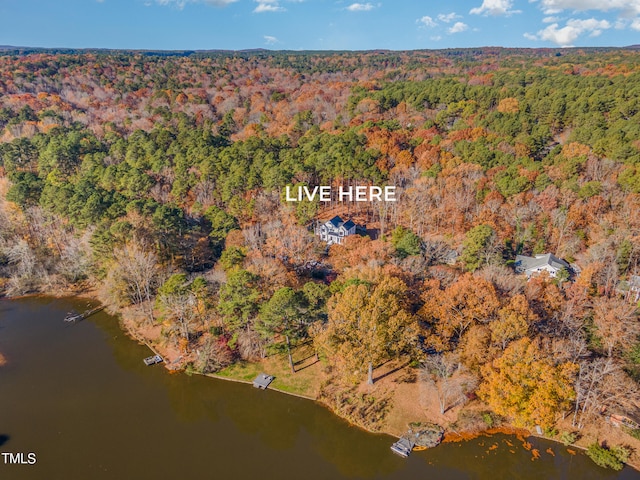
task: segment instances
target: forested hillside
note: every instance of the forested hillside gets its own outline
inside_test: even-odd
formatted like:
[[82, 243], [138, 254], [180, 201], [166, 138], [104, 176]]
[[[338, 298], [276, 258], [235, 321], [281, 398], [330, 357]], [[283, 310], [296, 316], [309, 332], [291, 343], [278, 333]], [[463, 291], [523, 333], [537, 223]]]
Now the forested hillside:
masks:
[[[158, 328], [160, 341], [179, 350], [192, 369], [209, 372], [304, 346], [318, 353], [327, 377], [325, 391], [344, 390], [374, 377], [375, 368], [397, 358], [437, 392], [441, 413], [482, 402], [495, 414], [519, 426], [541, 425], [549, 431], [565, 416], [575, 429], [603, 420], [602, 410], [631, 413], [640, 406], [640, 323], [629, 281], [640, 272], [640, 53], [630, 50], [514, 50], [486, 48], [472, 50], [342, 53], [197, 53], [173, 56], [110, 52], [0, 56], [0, 161], [4, 199], [0, 213], [0, 288], [7, 295], [97, 286], [115, 305], [134, 306], [142, 314], [141, 327]], [[396, 185], [398, 202], [350, 204], [282, 201], [285, 185]], [[337, 214], [367, 224], [371, 236], [353, 236], [329, 250], [313, 233], [312, 226]], [[542, 275], [531, 279], [513, 270], [515, 256], [552, 253], [574, 267], [555, 278]]]

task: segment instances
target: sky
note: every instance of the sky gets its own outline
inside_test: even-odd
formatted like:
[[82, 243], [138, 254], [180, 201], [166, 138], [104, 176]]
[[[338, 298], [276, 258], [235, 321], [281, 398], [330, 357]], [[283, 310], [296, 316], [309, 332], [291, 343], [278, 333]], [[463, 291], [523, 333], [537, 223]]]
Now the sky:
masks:
[[402, 50], [494, 46], [517, 47], [622, 46], [640, 44], [640, 0], [450, 0], [446, 1], [410, 0], [131, 0], [0, 0], [0, 45], [47, 47], [174, 50], [264, 48], [274, 50], [364, 50], [379, 49]]

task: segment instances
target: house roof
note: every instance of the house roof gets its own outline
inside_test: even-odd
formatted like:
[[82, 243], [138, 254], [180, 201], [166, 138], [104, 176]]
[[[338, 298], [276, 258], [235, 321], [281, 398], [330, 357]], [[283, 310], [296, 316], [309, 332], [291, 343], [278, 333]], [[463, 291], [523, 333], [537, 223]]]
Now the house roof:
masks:
[[351, 220], [347, 220], [346, 222], [339, 216], [335, 216], [330, 220], [325, 223], [331, 223], [335, 229], [337, 229], [341, 226], [348, 230], [356, 226], [356, 224]]
[[531, 257], [520, 255], [516, 256], [516, 266], [523, 270], [529, 270], [546, 266], [550, 266], [557, 269], [569, 268], [569, 264], [563, 260], [550, 253], [542, 254]]
[[343, 225], [344, 228], [348, 230], [354, 227], [355, 225], [355, 223], [351, 220], [347, 220]]
[[330, 223], [336, 228], [340, 228], [338, 227], [344, 223], [344, 222], [340, 216], [336, 216], [327, 222]]

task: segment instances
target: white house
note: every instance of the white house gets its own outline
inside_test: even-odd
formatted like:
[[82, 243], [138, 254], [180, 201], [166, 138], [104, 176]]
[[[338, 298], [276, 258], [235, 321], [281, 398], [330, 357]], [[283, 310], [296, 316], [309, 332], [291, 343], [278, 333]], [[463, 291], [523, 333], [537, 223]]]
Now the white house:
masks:
[[550, 253], [545, 254], [539, 254], [534, 257], [530, 257], [521, 255], [516, 256], [516, 258], [514, 266], [517, 273], [525, 273], [529, 277], [545, 271], [552, 277], [556, 277], [557, 273], [563, 268], [571, 272], [571, 268], [569, 264], [563, 260]]
[[342, 244], [345, 237], [356, 233], [356, 224], [351, 220], [343, 221], [340, 216], [335, 216], [335, 217], [316, 228], [316, 235], [320, 236], [320, 239], [324, 241], [329, 245], [336, 244]]

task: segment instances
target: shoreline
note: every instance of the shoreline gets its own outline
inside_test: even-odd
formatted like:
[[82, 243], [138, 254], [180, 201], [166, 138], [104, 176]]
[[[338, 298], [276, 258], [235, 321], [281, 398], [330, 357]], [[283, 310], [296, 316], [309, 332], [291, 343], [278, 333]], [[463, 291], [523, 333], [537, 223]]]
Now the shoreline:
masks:
[[[526, 439], [532, 437], [550, 441], [569, 450], [573, 448], [586, 452], [587, 447], [574, 444], [567, 445], [556, 439], [537, 434], [527, 429], [515, 427], [509, 424], [498, 427], [493, 427], [478, 431], [454, 431], [445, 427], [445, 432], [440, 443], [455, 443], [469, 441], [481, 437], [491, 437], [496, 434], [510, 435], [523, 442], [523, 447], [527, 443]], [[311, 396], [303, 395], [269, 386], [268, 389], [284, 394], [315, 402], [328, 410], [335, 416], [345, 422], [351, 427], [360, 429], [370, 434], [379, 435], [385, 435], [397, 439], [402, 438], [397, 433], [386, 430], [375, 431], [353, 422], [338, 413], [329, 405]], [[159, 354], [156, 346], [143, 339], [125, 323], [122, 313], [118, 312], [120, 328], [133, 339], [145, 345], [156, 354]], [[194, 372], [190, 373], [224, 381], [239, 383], [252, 386], [252, 381], [209, 373]], [[640, 472], [640, 466], [633, 463], [628, 463], [624, 465]], [[182, 370], [171, 370], [166, 362], [163, 367], [172, 372], [186, 373]]]
[[[164, 356], [158, 346], [142, 336], [129, 325], [133, 318], [124, 319], [126, 312], [121, 309], [114, 311], [99, 298], [99, 294], [97, 288], [90, 288], [80, 291], [64, 291], [50, 294], [41, 292], [26, 294], [14, 297], [0, 296], [0, 300], [17, 300], [37, 297], [62, 299], [67, 298], [84, 299], [102, 304], [105, 308], [106, 313], [117, 318], [119, 327], [129, 338], [136, 341], [140, 344], [147, 346], [154, 354]], [[586, 451], [587, 447], [581, 446], [574, 443], [567, 445], [556, 439], [535, 433], [527, 429], [514, 427], [508, 423], [499, 427], [494, 427], [476, 431], [457, 431], [444, 427], [445, 433], [440, 443], [454, 443], [472, 440], [483, 436], [490, 437], [496, 434], [512, 435], [525, 444], [527, 438], [532, 437], [550, 441], [560, 446], [568, 449], [573, 448]], [[362, 430], [368, 433], [378, 435], [386, 435], [397, 439], [402, 437], [396, 433], [383, 429], [376, 431], [358, 424], [339, 414], [329, 405], [314, 397], [284, 390], [270, 385], [269, 390], [307, 400], [314, 401], [351, 426]], [[211, 373], [204, 373], [194, 372], [186, 373], [184, 369], [172, 369], [168, 363], [163, 362], [163, 367], [170, 372], [190, 375], [194, 374], [219, 380], [252, 385], [252, 381]], [[640, 465], [633, 463], [624, 464], [640, 473]], [[0, 368], [8, 363], [0, 351]]]
[[[573, 448], [586, 451], [587, 447], [574, 444], [567, 445], [558, 439], [536, 434], [531, 430], [515, 427], [509, 424], [498, 427], [493, 427], [477, 431], [463, 431], [459, 432], [443, 427], [445, 431], [441, 443], [454, 443], [471, 440], [483, 436], [490, 437], [495, 434], [512, 435], [520, 440], [532, 437], [550, 441], [557, 445], [568, 449]], [[376, 431], [353, 422], [338, 413], [328, 404], [321, 401], [314, 397], [296, 393], [269, 386], [268, 388], [279, 393], [288, 395], [315, 402], [327, 409], [334, 415], [344, 421], [350, 426], [360, 429], [368, 433], [378, 435], [386, 435], [396, 439], [402, 438], [397, 433], [383, 429]], [[124, 312], [117, 312], [121, 329], [133, 339], [145, 345], [158, 355], [157, 346], [150, 345], [148, 341], [142, 338], [125, 323]], [[252, 381], [210, 373], [191, 372], [195, 374], [219, 380], [252, 385]], [[626, 463], [625, 465], [640, 472], [640, 464]], [[184, 373], [180, 370], [171, 370], [166, 362], [164, 366], [168, 371]]]

